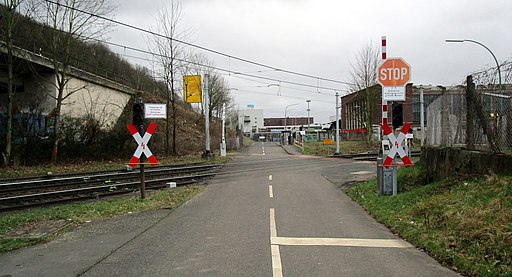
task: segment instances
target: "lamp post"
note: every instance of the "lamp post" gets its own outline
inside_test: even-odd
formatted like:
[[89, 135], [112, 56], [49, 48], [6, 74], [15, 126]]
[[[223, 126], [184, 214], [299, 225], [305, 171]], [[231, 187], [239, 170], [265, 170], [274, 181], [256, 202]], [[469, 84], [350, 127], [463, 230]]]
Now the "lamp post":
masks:
[[477, 44], [483, 47], [491, 54], [494, 59], [496, 63], [499, 77], [499, 86], [500, 92], [502, 88], [502, 84], [500, 67], [499, 63], [495, 55], [494, 54], [488, 47], [481, 43], [477, 41], [468, 39], [446, 39], [445, 42], [450, 43], [460, 43], [469, 42]]
[[[287, 126], [287, 112], [288, 108], [294, 106], [299, 105], [299, 103], [294, 103], [296, 104], [291, 104], [286, 106], [285, 108], [284, 119], [284, 132], [286, 132]], [[286, 138], [286, 145], [288, 141], [288, 135]]]
[[311, 100], [306, 100], [307, 104], [307, 113], [308, 127], [308, 131], [310, 127], [310, 107], [309, 107]]

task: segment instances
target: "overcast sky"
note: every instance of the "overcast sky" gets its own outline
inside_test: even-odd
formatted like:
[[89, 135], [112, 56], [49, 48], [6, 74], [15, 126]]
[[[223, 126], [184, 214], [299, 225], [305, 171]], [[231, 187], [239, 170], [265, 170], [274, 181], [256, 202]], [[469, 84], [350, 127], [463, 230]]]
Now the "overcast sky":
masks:
[[[190, 31], [189, 42], [234, 56], [291, 71], [350, 83], [350, 64], [355, 62], [355, 57], [364, 45], [373, 42], [376, 46], [380, 45], [381, 36], [386, 36], [388, 57], [401, 57], [411, 65], [411, 81], [415, 84], [450, 85], [461, 84], [467, 74], [487, 67], [496, 66], [492, 56], [481, 46], [469, 43], [445, 43], [445, 39], [472, 39], [483, 43], [492, 50], [500, 62], [510, 59], [512, 55], [512, 16], [512, 0], [439, 0], [421, 1], [399, 0], [368, 0], [350, 1], [328, 0], [182, 0], [182, 19], [177, 28]], [[311, 116], [315, 117], [315, 122], [326, 122], [335, 112], [335, 92], [324, 88], [338, 89], [341, 95], [348, 93], [348, 87], [341, 84], [280, 73], [210, 53], [204, 52], [217, 67], [276, 79], [283, 82], [259, 80], [222, 72], [240, 109], [245, 108], [247, 104], [254, 104], [255, 108], [264, 109], [264, 117], [283, 117], [286, 105], [300, 103], [288, 109], [288, 116], [307, 116], [306, 100], [310, 99]], [[116, 20], [146, 29], [156, 27], [158, 10], [171, 1], [154, 0], [150, 1], [130, 0], [116, 0], [118, 5], [115, 14]], [[110, 35], [110, 41], [147, 50], [147, 35], [124, 27], [117, 27]], [[130, 56], [142, 56], [128, 50], [111, 48], [115, 51]], [[303, 87], [284, 83], [293, 82], [313, 86]], [[134, 63], [148, 64], [141, 60], [129, 59]]]

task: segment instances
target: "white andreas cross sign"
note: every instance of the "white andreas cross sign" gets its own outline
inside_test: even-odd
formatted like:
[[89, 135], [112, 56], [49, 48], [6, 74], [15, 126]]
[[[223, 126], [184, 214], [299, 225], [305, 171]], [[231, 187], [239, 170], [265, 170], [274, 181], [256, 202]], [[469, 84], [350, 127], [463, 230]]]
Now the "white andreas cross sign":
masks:
[[139, 134], [136, 127], [131, 123], [126, 126], [134, 138], [138, 145], [137, 149], [130, 160], [129, 165], [134, 169], [137, 164], [142, 153], [148, 158], [149, 163], [153, 166], [159, 163], [148, 147], [148, 143], [150, 139], [156, 128], [156, 124], [152, 123], [151, 122], [149, 126], [143, 137]]
[[407, 155], [404, 148], [403, 149], [402, 144], [410, 127], [410, 123], [405, 123], [402, 128], [400, 133], [397, 138], [393, 133], [390, 127], [386, 124], [382, 124], [382, 126], [384, 133], [388, 138], [392, 145], [390, 150], [387, 156], [384, 161], [383, 166], [385, 167], [389, 167], [394, 159], [397, 152], [404, 163], [403, 165], [408, 166], [412, 166], [413, 164], [410, 159]]

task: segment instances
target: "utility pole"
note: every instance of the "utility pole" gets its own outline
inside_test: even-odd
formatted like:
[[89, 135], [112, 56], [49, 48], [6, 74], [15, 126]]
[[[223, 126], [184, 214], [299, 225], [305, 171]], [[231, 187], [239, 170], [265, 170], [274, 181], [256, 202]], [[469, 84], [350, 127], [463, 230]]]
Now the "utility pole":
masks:
[[421, 137], [421, 141], [420, 145], [423, 146], [425, 138], [425, 132], [424, 127], [425, 129], [424, 122], [424, 94], [423, 85], [420, 85], [420, 119]]
[[336, 99], [336, 150], [335, 154], [340, 154], [340, 146], [339, 139], [340, 141], [339, 130], [340, 129], [339, 122], [339, 94], [337, 91], [335, 95]]
[[308, 122], [308, 131], [310, 127], [310, 107], [309, 107], [311, 100], [306, 100], [307, 104], [307, 114], [308, 120], [307, 118]]
[[222, 114], [222, 123], [221, 140], [220, 151], [220, 155], [221, 157], [225, 157], [226, 155], [226, 148], [225, 129], [225, 103], [223, 103]]
[[205, 151], [203, 154], [203, 158], [208, 160], [212, 157], [210, 145], [209, 118], [209, 103], [208, 82], [208, 74], [204, 74], [204, 94], [203, 99], [204, 97], [205, 123]]

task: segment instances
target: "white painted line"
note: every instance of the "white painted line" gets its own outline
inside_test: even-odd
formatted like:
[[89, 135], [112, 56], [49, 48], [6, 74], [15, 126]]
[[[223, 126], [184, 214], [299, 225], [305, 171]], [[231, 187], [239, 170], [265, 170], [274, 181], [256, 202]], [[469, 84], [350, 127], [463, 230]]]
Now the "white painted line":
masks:
[[273, 198], [273, 188], [271, 184], [269, 187], [269, 197], [272, 198]]
[[283, 276], [282, 271], [282, 267], [280, 253], [279, 246], [277, 245], [271, 245], [272, 265], [273, 273], [273, 277], [281, 277]]
[[276, 223], [275, 218], [275, 209], [271, 208], [270, 211], [270, 236], [272, 240], [272, 237], [277, 237]]
[[365, 239], [343, 238], [305, 238], [283, 237], [279, 237], [271, 237], [271, 244], [274, 245], [299, 246], [337, 246], [360, 247], [392, 248], [412, 248], [413, 246], [407, 242], [402, 240], [396, 239]]
[[374, 174], [377, 172], [373, 171], [358, 171], [356, 172], [352, 172], [349, 174], [356, 175], [361, 175], [370, 174]]
[[[282, 271], [282, 265], [281, 261], [279, 245], [272, 245], [271, 243], [271, 251], [272, 263], [273, 277], [281, 277], [283, 276]], [[275, 218], [275, 209], [271, 208], [270, 211], [270, 236], [271, 242], [273, 237], [277, 237], [276, 223]]]
[[272, 181], [273, 177], [272, 175], [269, 175], [269, 181]]

